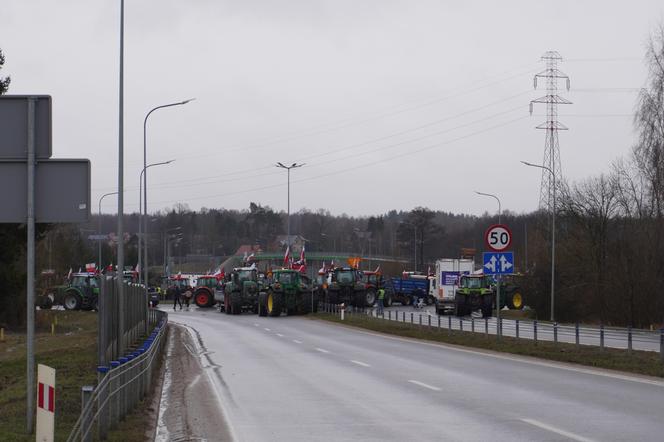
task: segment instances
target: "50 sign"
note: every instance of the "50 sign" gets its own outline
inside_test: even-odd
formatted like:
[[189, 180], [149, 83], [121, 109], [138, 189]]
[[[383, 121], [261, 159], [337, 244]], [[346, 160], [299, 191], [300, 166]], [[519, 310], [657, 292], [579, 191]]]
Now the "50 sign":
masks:
[[485, 241], [486, 245], [490, 250], [498, 252], [506, 250], [510, 247], [512, 240], [512, 234], [509, 228], [506, 225], [498, 224], [488, 228], [485, 234]]

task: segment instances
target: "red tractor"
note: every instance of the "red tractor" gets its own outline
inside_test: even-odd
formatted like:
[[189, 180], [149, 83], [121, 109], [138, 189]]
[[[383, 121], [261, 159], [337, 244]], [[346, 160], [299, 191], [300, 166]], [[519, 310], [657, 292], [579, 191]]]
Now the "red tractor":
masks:
[[194, 301], [198, 307], [203, 308], [212, 307], [215, 303], [215, 290], [218, 289], [221, 282], [215, 275], [205, 275], [197, 278], [196, 286], [194, 290]]

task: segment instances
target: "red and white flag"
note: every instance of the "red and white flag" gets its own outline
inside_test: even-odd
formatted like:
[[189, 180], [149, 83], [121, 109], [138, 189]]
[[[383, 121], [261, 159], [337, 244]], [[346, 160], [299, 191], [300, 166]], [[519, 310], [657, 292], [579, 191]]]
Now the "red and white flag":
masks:
[[94, 273], [96, 270], [96, 263], [87, 263], [86, 266], [86, 272], [90, 273]]
[[73, 272], [71, 266], [67, 275], [67, 279], [71, 279], [71, 277]]
[[288, 246], [285, 253], [284, 258], [283, 264], [284, 266], [288, 266], [289, 262], [290, 254], [290, 246]]
[[299, 263], [303, 265], [306, 265], [305, 249], [305, 245], [303, 245], [301, 250]]
[[50, 412], [54, 412], [55, 404], [55, 391], [53, 387], [49, 385], [39, 382], [38, 389], [38, 407]]

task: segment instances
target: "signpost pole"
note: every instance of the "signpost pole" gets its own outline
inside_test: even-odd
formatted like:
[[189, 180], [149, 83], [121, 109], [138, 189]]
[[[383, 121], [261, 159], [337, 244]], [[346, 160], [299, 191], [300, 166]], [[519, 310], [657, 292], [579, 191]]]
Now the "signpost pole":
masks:
[[496, 301], [496, 314], [497, 328], [496, 335], [497, 333], [497, 338], [499, 341], [501, 335], [500, 318], [500, 297], [501, 279], [501, 275], [498, 275], [497, 278]]
[[26, 345], [27, 359], [27, 420], [27, 433], [32, 434], [34, 426], [34, 416], [35, 410], [34, 406], [35, 398], [34, 388], [35, 384], [34, 361], [34, 339], [35, 317], [34, 281], [35, 269], [35, 213], [34, 209], [35, 181], [35, 98], [29, 97], [28, 104], [27, 126], [28, 130], [27, 157], [27, 297], [27, 341]]

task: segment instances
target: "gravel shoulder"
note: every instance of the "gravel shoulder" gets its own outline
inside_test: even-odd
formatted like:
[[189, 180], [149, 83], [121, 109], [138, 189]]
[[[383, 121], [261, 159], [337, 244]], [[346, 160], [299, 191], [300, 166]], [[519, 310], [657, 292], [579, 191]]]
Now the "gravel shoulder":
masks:
[[169, 333], [158, 422], [155, 437], [156, 441], [233, 441], [222, 409], [214, 392], [214, 387], [207, 376], [206, 369], [201, 365], [202, 349], [194, 341], [192, 336], [185, 327], [170, 323]]

